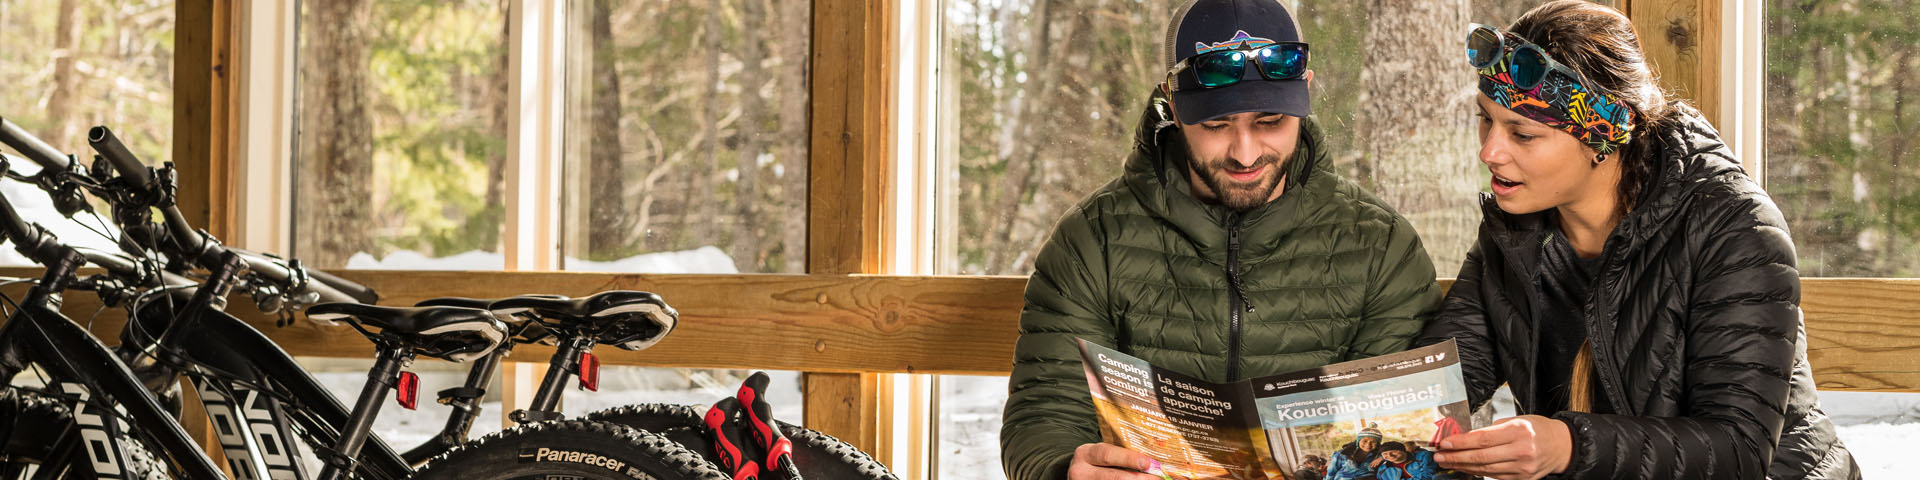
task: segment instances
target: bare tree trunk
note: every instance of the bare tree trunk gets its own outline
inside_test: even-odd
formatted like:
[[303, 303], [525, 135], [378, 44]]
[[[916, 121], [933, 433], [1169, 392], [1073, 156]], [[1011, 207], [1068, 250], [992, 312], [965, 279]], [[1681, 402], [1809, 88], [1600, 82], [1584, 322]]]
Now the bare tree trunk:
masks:
[[1464, 0], [1373, 0], [1372, 15], [1363, 52], [1370, 52], [1361, 75], [1362, 94], [1356, 116], [1356, 145], [1364, 150], [1362, 171], [1371, 172], [1371, 190], [1413, 223], [1440, 273], [1456, 270], [1476, 236], [1479, 219], [1476, 195], [1480, 178], [1471, 117], [1463, 114], [1477, 94], [1477, 86], [1463, 81], [1472, 75], [1459, 59], [1459, 26], [1467, 23], [1468, 6]]
[[[1008, 164], [996, 190], [997, 196], [991, 203], [988, 211], [1008, 215], [992, 223], [993, 229], [989, 232], [985, 268], [989, 274], [1006, 274], [1016, 270], [1012, 256], [1025, 250], [1026, 246], [1013, 244], [1014, 227], [1018, 224], [1020, 202], [1036, 182], [1035, 174], [1039, 142], [1049, 137], [1047, 127], [1054, 125], [1053, 111], [1046, 107], [1047, 91], [1045, 87], [1059, 76], [1050, 57], [1051, 26], [1058, 0], [1046, 0], [1034, 5], [1033, 23], [1026, 39], [1028, 80], [1014, 99], [1012, 111], [1017, 112], [1011, 119], [1009, 142], [1013, 149], [1004, 159]], [[1071, 47], [1072, 43], [1062, 43], [1063, 48]], [[1070, 31], [1064, 38], [1073, 38]]]
[[47, 117], [51, 124], [49, 140], [58, 145], [73, 141], [75, 128], [74, 107], [76, 91], [79, 87], [75, 69], [79, 28], [78, 0], [61, 0], [58, 6], [58, 15], [55, 38], [55, 54], [52, 79], [53, 87], [47, 102]]
[[[719, 145], [722, 100], [718, 99], [720, 78], [719, 61], [705, 61], [706, 76], [699, 81], [704, 87], [703, 107], [698, 122], [706, 132], [700, 153], [706, 160], [694, 169], [697, 173], [696, 188], [690, 194], [685, 212], [691, 214], [686, 223], [696, 234], [693, 240], [697, 242], [722, 242], [721, 235], [734, 233], [719, 225], [719, 205], [723, 202], [718, 187], [720, 172]], [[703, 14], [706, 19], [702, 45], [712, 48], [722, 44], [722, 0], [709, 0]], [[733, 261], [737, 266], [751, 260], [735, 257]]]
[[623, 189], [629, 182], [623, 159], [624, 149], [621, 140], [620, 120], [622, 108], [616, 49], [611, 32], [611, 7], [607, 0], [593, 0], [590, 7], [591, 25], [590, 40], [594, 58], [590, 61], [592, 80], [592, 100], [587, 127], [591, 133], [589, 168], [592, 173], [589, 188], [588, 201], [589, 217], [587, 250], [591, 255], [608, 255], [624, 251], [628, 244], [625, 236], [633, 221]]
[[368, 113], [369, 85], [370, 6], [366, 0], [341, 0], [308, 3], [302, 38], [306, 45], [300, 65], [301, 130], [298, 135], [299, 187], [303, 190], [297, 218], [296, 253], [313, 266], [340, 267], [352, 253], [369, 250], [372, 245], [367, 225], [371, 218], [372, 128]]
[[774, 230], [761, 224], [760, 213], [765, 201], [757, 190], [761, 169], [758, 158], [764, 146], [761, 115], [766, 105], [760, 92], [767, 79], [763, 62], [766, 50], [763, 44], [769, 32], [779, 32], [769, 28], [771, 20], [766, 18], [766, 8], [761, 0], [743, 0], [741, 20], [744, 24], [741, 30], [745, 37], [741, 51], [742, 69], [741, 115], [736, 131], [740, 139], [737, 160], [738, 181], [736, 188], [736, 237], [730, 246], [731, 255], [744, 272], [763, 273], [769, 270], [766, 259], [772, 242], [777, 239]]
[[[510, 48], [503, 47], [495, 58], [491, 73], [485, 80], [486, 89], [481, 96], [483, 114], [488, 116], [490, 129], [494, 132], [508, 132], [509, 85], [507, 81], [510, 76]], [[487, 159], [487, 187], [485, 197], [485, 206], [504, 206], [504, 196], [507, 150], [503, 147]], [[497, 9], [502, 12], [501, 39], [508, 39], [511, 28], [510, 0], [499, 0]], [[505, 236], [505, 222], [501, 221], [498, 235]]]
[[[784, 170], [781, 175], [781, 215], [784, 219], [782, 249], [785, 273], [800, 273], [805, 271], [807, 256], [807, 221], [809, 156], [808, 95], [793, 93], [810, 91], [809, 63], [810, 39], [804, 35], [799, 36], [774, 43], [774, 49], [783, 63], [777, 74], [783, 94], [779, 96], [782, 147], [779, 151]], [[775, 3], [779, 14], [774, 17], [779, 32], [811, 32], [810, 2], [780, 1]]]

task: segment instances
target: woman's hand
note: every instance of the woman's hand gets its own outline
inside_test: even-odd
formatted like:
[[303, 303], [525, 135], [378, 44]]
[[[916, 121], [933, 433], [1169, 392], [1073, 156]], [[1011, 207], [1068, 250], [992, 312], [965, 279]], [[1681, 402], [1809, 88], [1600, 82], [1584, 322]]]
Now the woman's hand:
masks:
[[[1067, 476], [1070, 480], [1159, 480], [1158, 471], [1158, 462], [1141, 453], [1114, 445], [1105, 443], [1091, 443], [1082, 445], [1076, 449]], [[1154, 475], [1139, 472], [1154, 472]]]
[[1535, 415], [1527, 415], [1502, 420], [1491, 426], [1448, 438], [1439, 445], [1441, 451], [1434, 458], [1441, 467], [1503, 480], [1519, 479], [1532, 480], [1565, 470], [1572, 451], [1572, 441], [1568, 426], [1562, 421]]

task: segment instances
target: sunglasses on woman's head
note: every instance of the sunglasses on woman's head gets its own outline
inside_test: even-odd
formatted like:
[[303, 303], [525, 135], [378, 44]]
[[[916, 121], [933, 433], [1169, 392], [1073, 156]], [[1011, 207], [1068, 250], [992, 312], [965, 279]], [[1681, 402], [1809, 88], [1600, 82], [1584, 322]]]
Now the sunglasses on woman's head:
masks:
[[1548, 75], [1560, 75], [1583, 86], [1591, 85], [1580, 74], [1555, 60], [1537, 45], [1514, 34], [1485, 25], [1473, 24], [1466, 43], [1467, 59], [1470, 65], [1479, 70], [1500, 70], [1495, 64], [1504, 60], [1509, 82], [1520, 91], [1531, 91], [1538, 87]]
[[1305, 74], [1308, 57], [1308, 44], [1303, 42], [1281, 42], [1252, 49], [1214, 51], [1193, 56], [1179, 62], [1168, 73], [1170, 87], [1177, 92], [1179, 88], [1173, 77], [1184, 70], [1192, 70], [1194, 81], [1202, 88], [1217, 88], [1237, 84], [1246, 77], [1246, 68], [1251, 59], [1260, 77], [1269, 80], [1288, 80], [1299, 79]]

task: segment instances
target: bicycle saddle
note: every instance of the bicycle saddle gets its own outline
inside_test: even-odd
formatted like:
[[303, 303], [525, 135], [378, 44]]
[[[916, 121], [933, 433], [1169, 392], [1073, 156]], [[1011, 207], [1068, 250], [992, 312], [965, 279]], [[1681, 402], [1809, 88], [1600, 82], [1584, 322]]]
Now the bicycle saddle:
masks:
[[494, 308], [495, 303], [504, 300], [519, 298], [533, 298], [568, 299], [564, 296], [547, 294], [529, 294], [510, 297], [486, 299], [482, 298], [456, 297], [441, 297], [424, 300], [416, 303], [414, 307], [446, 306], [481, 309], [493, 311], [497, 316], [501, 315], [519, 313], [527, 311], [525, 307], [517, 308]]
[[644, 349], [657, 343], [673, 330], [677, 323], [677, 312], [657, 295], [650, 292], [616, 290], [598, 293], [584, 298], [517, 297], [500, 300], [491, 304], [491, 308], [498, 310], [527, 309], [557, 328], [574, 330], [594, 336], [597, 342], [632, 351]]
[[384, 346], [395, 345], [409, 349], [418, 354], [459, 362], [465, 362], [485, 355], [500, 344], [506, 333], [506, 326], [487, 310], [455, 307], [390, 307], [353, 303], [330, 303], [311, 306], [306, 312], [309, 317], [320, 320], [350, 322], [377, 344]]
[[555, 340], [553, 333], [546, 328], [525, 308], [492, 308], [495, 303], [505, 299], [527, 297], [566, 299], [564, 296], [545, 294], [531, 294], [512, 297], [494, 298], [442, 297], [425, 300], [416, 303], [414, 307], [447, 306], [491, 310], [496, 318], [508, 324], [510, 334], [524, 343], [540, 343], [550, 345], [554, 344]]

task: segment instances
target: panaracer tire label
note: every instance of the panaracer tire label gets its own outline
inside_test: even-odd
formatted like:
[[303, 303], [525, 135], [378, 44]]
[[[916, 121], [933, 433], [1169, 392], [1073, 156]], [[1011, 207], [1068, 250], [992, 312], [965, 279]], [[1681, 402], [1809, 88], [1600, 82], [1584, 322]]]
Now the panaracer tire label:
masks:
[[524, 447], [519, 450], [518, 462], [522, 464], [547, 463], [569, 463], [589, 466], [607, 470], [616, 474], [637, 479], [648, 479], [653, 478], [627, 462], [602, 453], [583, 449], [545, 447]]

